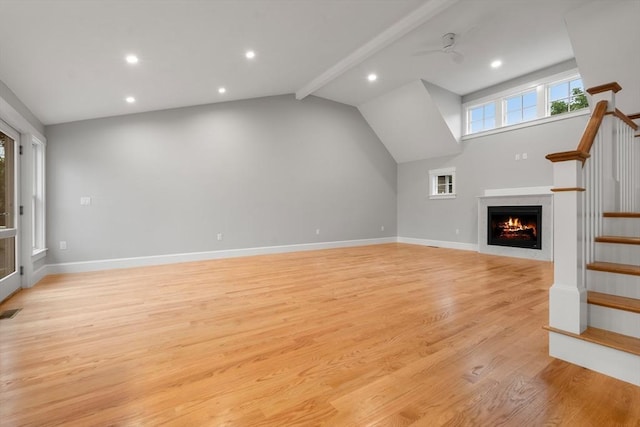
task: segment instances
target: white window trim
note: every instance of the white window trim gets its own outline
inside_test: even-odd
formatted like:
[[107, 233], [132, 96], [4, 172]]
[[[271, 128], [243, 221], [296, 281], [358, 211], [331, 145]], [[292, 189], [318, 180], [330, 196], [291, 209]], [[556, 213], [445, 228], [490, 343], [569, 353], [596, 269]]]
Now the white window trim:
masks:
[[[564, 72], [555, 74], [532, 82], [512, 87], [512, 88], [494, 93], [490, 95], [467, 102], [462, 105], [463, 113], [463, 131], [462, 140], [472, 139], [473, 138], [525, 127], [537, 125], [548, 122], [590, 113], [588, 108], [574, 111], [552, 116], [548, 116], [548, 86], [577, 78], [581, 78], [578, 69], [572, 69]], [[533, 120], [518, 123], [510, 125], [504, 125], [505, 121], [505, 99], [524, 93], [536, 89], [537, 97], [537, 110], [538, 118]], [[471, 109], [494, 102], [496, 109], [496, 126], [495, 128], [473, 133], [469, 133], [470, 129], [470, 119], [469, 115]]]
[[501, 133], [544, 124], [552, 122], [564, 120], [579, 116], [590, 115], [590, 109], [582, 109], [552, 116], [549, 116], [533, 120], [512, 125], [505, 126], [462, 136], [460, 141], [465, 141]]
[[[46, 143], [32, 135], [31, 142], [31, 158], [34, 159], [37, 153], [40, 157], [31, 165], [32, 178], [31, 199], [34, 200], [37, 191], [39, 194], [39, 203], [35, 207], [31, 213], [32, 217], [31, 234], [32, 260], [34, 261], [43, 258], [47, 254], [46, 241], [46, 189], [45, 184], [46, 168]], [[32, 242], [36, 242], [35, 248]]]
[[[494, 109], [494, 116], [493, 118], [494, 122], [498, 122], [497, 115], [502, 114], [502, 110], [493, 102], [487, 102], [482, 104], [476, 105], [466, 108], [465, 113], [465, 122], [466, 120], [465, 126], [468, 132], [473, 122], [471, 119], [472, 110], [482, 107], [484, 109], [484, 107], [490, 104], [494, 104], [495, 108]], [[484, 111], [483, 112], [483, 129], [486, 119], [484, 115]], [[481, 132], [485, 132], [486, 130], [481, 131], [472, 133], [473, 134]], [[487, 130], [492, 130], [496, 128], [494, 128]]]
[[[500, 103], [502, 104], [502, 116], [501, 121], [502, 125], [501, 127], [517, 125], [518, 124], [525, 123], [532, 120], [516, 122], [518, 123], [507, 124], [508, 116], [507, 100], [511, 98], [518, 97], [522, 98], [526, 94], [533, 92], [535, 92], [537, 97], [536, 104], [536, 112], [538, 116], [539, 111], [538, 106], [540, 105], [539, 101], [540, 95], [538, 90], [540, 86], [539, 86], [534, 90], [530, 89], [516, 93], [511, 94], [500, 99]], [[521, 110], [521, 115], [524, 116], [524, 104]]]
[[[429, 199], [452, 199], [456, 198], [456, 167], [448, 167], [439, 169], [429, 170]], [[437, 177], [444, 175], [452, 175], [452, 193], [442, 194], [437, 194]]]

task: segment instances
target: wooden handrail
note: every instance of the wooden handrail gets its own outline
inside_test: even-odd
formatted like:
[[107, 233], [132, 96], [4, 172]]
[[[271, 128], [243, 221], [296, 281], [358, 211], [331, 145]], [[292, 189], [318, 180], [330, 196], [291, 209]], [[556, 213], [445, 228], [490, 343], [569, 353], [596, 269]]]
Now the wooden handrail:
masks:
[[635, 120], [640, 119], [640, 113], [634, 113], [636, 114], [628, 115], [627, 117], [632, 120]]
[[[559, 162], [573, 160], [578, 160], [584, 163], [589, 156], [590, 151], [603, 119], [605, 115], [614, 115], [622, 120], [634, 130], [638, 130], [639, 126], [631, 120], [640, 118], [640, 113], [628, 116], [617, 109], [611, 112], [607, 112], [608, 104], [607, 100], [601, 100], [596, 105], [591, 116], [576, 150], [549, 154], [544, 157], [552, 162]], [[620, 87], [617, 83], [611, 83], [606, 85], [602, 85], [588, 90], [590, 94], [602, 92], [608, 90], [618, 91]]]
[[585, 153], [589, 153], [594, 141], [607, 109], [608, 101], [602, 100], [597, 103], [592, 115], [591, 116], [587, 125], [584, 133], [578, 145], [577, 150]]
[[628, 125], [634, 130], [638, 130], [638, 125], [633, 122], [631, 118], [616, 108], [615, 111], [611, 112], [607, 112], [606, 114], [614, 115], [623, 121]]
[[573, 160], [580, 160], [583, 164], [590, 155], [589, 153], [606, 112], [608, 101], [602, 100], [597, 103], [591, 116], [576, 150], [572, 151], [553, 153], [544, 157], [552, 162], [559, 162]]
[[616, 82], [612, 82], [607, 84], [601, 85], [586, 89], [587, 93], [591, 95], [608, 91], [613, 91], [615, 94], [623, 88]]

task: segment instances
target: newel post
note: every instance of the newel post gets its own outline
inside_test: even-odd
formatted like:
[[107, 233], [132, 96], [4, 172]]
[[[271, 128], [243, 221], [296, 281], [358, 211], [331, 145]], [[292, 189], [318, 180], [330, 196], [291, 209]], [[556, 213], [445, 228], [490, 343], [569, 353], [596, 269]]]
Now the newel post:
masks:
[[[603, 209], [610, 209], [613, 200], [608, 195], [613, 193], [613, 178], [611, 166], [612, 152], [612, 130], [610, 120], [605, 120], [605, 116], [615, 110], [615, 94], [622, 88], [616, 83], [611, 83], [586, 90], [592, 97], [592, 115], [576, 150], [551, 154], [545, 157], [553, 163], [554, 221], [554, 283], [550, 289], [549, 306], [551, 327], [580, 335], [588, 326], [587, 314], [586, 263], [591, 261], [593, 253], [593, 238], [597, 236], [599, 231], [598, 226]], [[589, 162], [589, 182], [584, 182], [585, 176], [583, 169], [586, 161]], [[597, 152], [595, 161], [590, 155]]]
[[546, 158], [553, 162], [554, 187], [551, 189], [554, 193], [553, 212], [554, 222], [554, 283], [550, 289], [549, 310], [550, 316], [549, 321], [551, 327], [578, 334], [584, 331], [587, 326], [587, 294], [581, 265], [583, 256], [583, 242], [581, 236], [582, 199], [584, 191], [582, 180], [582, 171], [583, 163], [589, 155], [578, 151], [549, 154]]

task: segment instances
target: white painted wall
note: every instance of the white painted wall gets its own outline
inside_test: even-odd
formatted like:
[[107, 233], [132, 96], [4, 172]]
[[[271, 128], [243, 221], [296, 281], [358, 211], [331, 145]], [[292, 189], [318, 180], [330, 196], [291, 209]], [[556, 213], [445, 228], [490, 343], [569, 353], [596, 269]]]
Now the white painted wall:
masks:
[[[458, 153], [461, 148], [439, 109], [438, 105], [421, 80], [417, 80], [359, 106], [358, 108], [369, 124], [398, 163]], [[450, 123], [455, 127], [455, 119], [451, 99], [454, 95], [447, 97], [444, 89], [438, 88], [438, 97]], [[460, 107], [456, 108], [459, 116]]]
[[575, 55], [586, 88], [617, 81], [624, 89], [616, 95], [616, 107], [628, 115], [640, 112], [640, 0], [596, 0], [568, 13], [565, 20]]
[[421, 81], [427, 90], [441, 115], [448, 127], [455, 140], [459, 142], [462, 135], [462, 97], [452, 92], [423, 80]]

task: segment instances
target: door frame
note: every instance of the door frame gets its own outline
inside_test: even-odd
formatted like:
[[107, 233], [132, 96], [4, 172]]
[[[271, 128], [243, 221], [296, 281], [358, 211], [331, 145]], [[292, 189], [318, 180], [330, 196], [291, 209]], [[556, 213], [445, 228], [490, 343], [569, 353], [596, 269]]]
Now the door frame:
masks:
[[20, 192], [21, 188], [20, 184], [21, 176], [20, 170], [21, 162], [20, 146], [21, 142], [21, 134], [15, 129], [4, 121], [0, 119], [0, 131], [10, 138], [14, 140], [13, 152], [12, 179], [14, 201], [12, 214], [14, 219], [13, 224], [12, 231], [4, 230], [0, 230], [0, 238], [7, 238], [14, 237], [14, 257], [15, 271], [0, 280], [0, 302], [6, 299], [11, 295], [18, 291], [22, 286], [20, 274], [21, 270], [21, 261], [22, 257], [21, 250], [21, 241], [22, 237], [21, 228], [20, 204], [21, 196]]
[[[18, 196], [19, 201], [29, 200], [31, 196], [30, 184], [31, 180], [29, 163], [31, 148], [31, 143], [34, 138], [46, 146], [47, 140], [45, 136], [44, 126], [38, 119], [11, 91], [4, 83], [0, 80], [0, 120], [4, 121], [7, 125], [19, 133], [20, 139], [24, 152], [23, 159], [19, 162], [21, 191]], [[22, 221], [22, 230], [20, 234], [21, 250], [21, 264], [24, 268], [21, 287], [26, 288], [31, 287], [48, 273], [47, 265], [42, 261], [47, 255], [46, 247], [38, 254], [33, 256], [31, 243], [30, 209], [25, 209], [25, 215], [20, 217]]]

